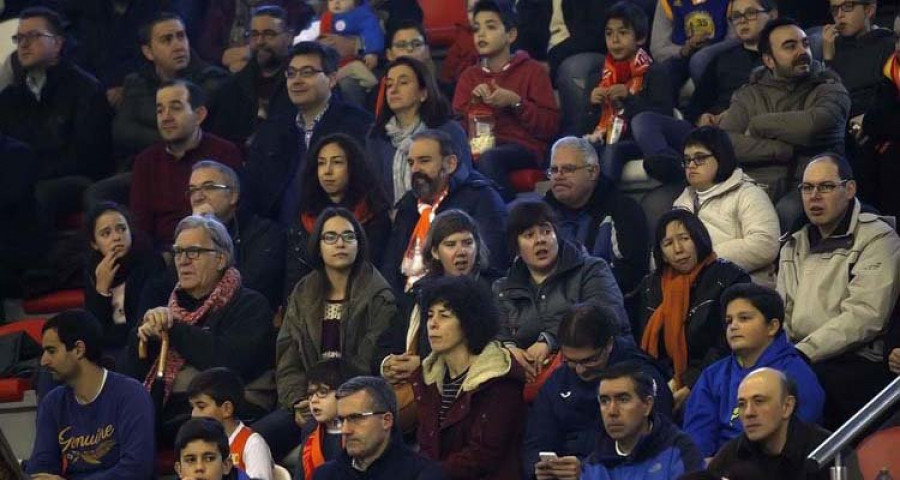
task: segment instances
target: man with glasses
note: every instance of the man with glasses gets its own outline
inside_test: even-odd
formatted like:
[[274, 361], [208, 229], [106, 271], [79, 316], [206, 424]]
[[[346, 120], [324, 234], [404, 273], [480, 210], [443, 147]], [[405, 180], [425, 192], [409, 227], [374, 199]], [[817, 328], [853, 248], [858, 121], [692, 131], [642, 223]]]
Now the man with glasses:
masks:
[[201, 160], [214, 159], [234, 169], [240, 169], [243, 162], [241, 153], [233, 144], [213, 135], [202, 131], [201, 125], [207, 114], [204, 90], [184, 79], [165, 83], [158, 90], [156, 96], [156, 113], [158, 128], [162, 139], [139, 154], [135, 160], [130, 182], [130, 207], [135, 216], [139, 229], [149, 236], [158, 249], [172, 244], [173, 232], [178, 221], [191, 213], [191, 205], [184, 193], [185, 187], [189, 182], [193, 165]]
[[374, 480], [435, 480], [443, 478], [439, 466], [435, 463], [423, 457], [405, 445], [397, 424], [398, 414], [397, 400], [390, 384], [381, 377], [355, 377], [341, 385], [337, 392], [337, 418], [344, 441], [344, 450], [337, 459], [328, 462], [316, 469], [313, 478], [319, 480], [336, 480], [364, 478]]
[[284, 285], [286, 234], [283, 228], [276, 223], [240, 208], [241, 185], [238, 175], [231, 167], [212, 160], [203, 160], [193, 165], [188, 185], [185, 194], [189, 200], [193, 215], [215, 215], [226, 227], [234, 245], [235, 255], [235, 265], [242, 276], [242, 280], [246, 286], [264, 295], [275, 310], [283, 303]]
[[307, 152], [322, 138], [334, 133], [343, 133], [362, 141], [373, 123], [371, 114], [345, 102], [332, 93], [337, 81], [338, 57], [334, 49], [315, 42], [301, 42], [293, 47], [287, 67], [284, 71], [287, 93], [296, 110], [272, 116], [259, 126], [249, 148], [249, 160], [246, 175], [247, 198], [255, 212], [264, 217], [278, 220], [287, 225], [299, 219], [299, 205], [302, 165]]
[[[577, 458], [582, 462], [594, 450], [599, 432], [600, 412], [597, 396], [600, 375], [610, 367], [628, 364], [636, 366], [659, 385], [665, 386], [669, 378], [653, 359], [635, 347], [632, 339], [617, 335], [616, 313], [603, 306], [585, 303], [574, 306], [564, 314], [557, 336], [564, 365], [556, 370], [544, 383], [530, 411], [522, 450], [523, 472], [534, 478], [540, 452], [554, 452], [561, 459], [553, 463], [552, 470], [561, 478], [571, 478], [577, 471], [577, 463], [564, 457]], [[654, 410], [665, 416], [671, 416], [673, 401], [669, 388], [660, 388], [656, 394]]]
[[251, 57], [246, 65], [217, 90], [211, 103], [215, 108], [207, 126], [208, 130], [239, 145], [244, 145], [261, 122], [273, 114], [292, 110], [284, 80], [284, 72], [294, 35], [288, 24], [288, 14], [280, 6], [268, 5], [254, 9], [250, 22], [249, 29], [245, 32]]
[[579, 137], [566, 137], [556, 141], [551, 150], [551, 162], [547, 173], [552, 185], [543, 200], [552, 207], [557, 216], [559, 233], [566, 239], [583, 246], [593, 256], [600, 257], [610, 263], [620, 289], [624, 292], [630, 292], [636, 287], [647, 272], [649, 263], [649, 233], [644, 211], [636, 201], [620, 193], [609, 179], [601, 174], [597, 152], [587, 140]]
[[892, 221], [873, 213], [856, 198], [857, 185], [847, 160], [837, 154], [827, 153], [813, 158], [805, 169], [799, 188], [808, 223], [790, 233], [781, 249], [777, 288], [785, 300], [785, 329], [799, 351], [809, 359], [826, 393], [825, 427], [838, 427], [893, 379], [883, 364], [883, 333], [897, 314], [893, 312], [900, 290], [900, 237], [896, 234]]

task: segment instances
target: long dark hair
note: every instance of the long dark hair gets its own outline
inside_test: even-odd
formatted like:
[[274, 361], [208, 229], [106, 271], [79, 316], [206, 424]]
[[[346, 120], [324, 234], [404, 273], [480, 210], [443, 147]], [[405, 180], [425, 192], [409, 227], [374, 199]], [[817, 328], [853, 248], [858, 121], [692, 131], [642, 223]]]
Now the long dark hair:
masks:
[[[449, 102], [439, 88], [433, 73], [419, 60], [409, 57], [400, 57], [395, 60], [387, 67], [386, 72], [397, 66], [404, 65], [412, 69], [415, 74], [420, 89], [424, 88], [428, 96], [419, 108], [419, 115], [423, 123], [429, 128], [438, 128], [452, 118], [453, 113]], [[380, 134], [384, 132], [385, 126], [395, 114], [386, 101], [373, 127], [373, 131]]]
[[706, 258], [712, 253], [712, 242], [708, 230], [699, 218], [691, 212], [680, 208], [674, 209], [662, 215], [657, 223], [653, 248], [653, 254], [657, 272], [661, 273], [666, 264], [661, 245], [664, 238], [667, 227], [670, 223], [677, 222], [681, 223], [691, 238], [696, 250], [698, 262], [702, 262]]
[[302, 175], [302, 185], [300, 195], [300, 213], [318, 215], [325, 209], [334, 205], [319, 182], [317, 170], [318, 155], [325, 146], [335, 144], [342, 149], [347, 159], [348, 182], [346, 192], [340, 205], [352, 210], [362, 201], [366, 203], [370, 212], [374, 214], [389, 209], [389, 204], [380, 183], [371, 181], [376, 178], [371, 168], [365, 152], [357, 141], [348, 135], [340, 133], [336, 133], [327, 136], [320, 140], [307, 155]]

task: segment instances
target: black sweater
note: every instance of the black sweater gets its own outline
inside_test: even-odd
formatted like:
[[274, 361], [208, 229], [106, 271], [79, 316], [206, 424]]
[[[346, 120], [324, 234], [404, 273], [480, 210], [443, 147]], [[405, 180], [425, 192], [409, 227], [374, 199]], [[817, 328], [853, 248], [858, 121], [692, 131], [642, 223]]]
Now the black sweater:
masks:
[[835, 71], [841, 78], [851, 97], [851, 107], [850, 114], [851, 118], [864, 113], [874, 104], [878, 87], [884, 77], [882, 71], [885, 64], [894, 51], [895, 44], [892, 32], [885, 29], [878, 28], [858, 38], [850, 38], [838, 37], [835, 42], [835, 56], [831, 61], [825, 62], [827, 66]]

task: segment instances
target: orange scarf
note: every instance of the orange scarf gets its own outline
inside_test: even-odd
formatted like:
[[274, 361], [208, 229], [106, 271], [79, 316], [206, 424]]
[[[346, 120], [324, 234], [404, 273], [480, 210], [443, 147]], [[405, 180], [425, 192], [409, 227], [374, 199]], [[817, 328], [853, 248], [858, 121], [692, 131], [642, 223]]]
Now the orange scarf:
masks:
[[[618, 84], [624, 84], [631, 95], [639, 93], [643, 89], [644, 77], [653, 61], [643, 49], [639, 49], [631, 61], [615, 61], [611, 55], [606, 55], [603, 71], [599, 87], [608, 88]], [[594, 131], [605, 135], [610, 129], [617, 109], [608, 98], [603, 104], [601, 118]]]
[[666, 352], [673, 362], [674, 368], [675, 391], [683, 387], [682, 376], [687, 368], [688, 358], [687, 343], [684, 330], [686, 318], [690, 302], [690, 293], [691, 287], [702, 270], [717, 260], [716, 253], [711, 253], [708, 257], [694, 267], [691, 272], [684, 274], [679, 273], [669, 266], [663, 267], [662, 282], [663, 299], [659, 306], [652, 315], [644, 331], [641, 343], [641, 348], [655, 358], [659, 358], [660, 354], [659, 350], [660, 334], [664, 334], [664, 344]]
[[899, 93], [900, 91], [900, 60], [897, 53], [894, 53], [887, 61], [883, 69], [883, 73], [889, 80], [893, 82]]
[[301, 457], [301, 462], [304, 474], [304, 478], [311, 479], [316, 469], [326, 462], [322, 448], [322, 437], [326, 434], [324, 425], [320, 424], [309, 436], [306, 441], [302, 450]]
[[422, 250], [424, 247], [427, 235], [436, 210], [447, 194], [449, 188], [445, 188], [431, 205], [420, 200], [417, 202], [417, 208], [420, 216], [415, 226], [403, 259], [401, 266], [401, 271], [407, 278], [406, 287], [405, 292], [418, 280], [424, 276], [425, 272], [424, 255]]
[[[373, 216], [365, 201], [360, 201], [353, 209], [352, 213], [355, 219], [362, 225], [368, 222]], [[309, 212], [302, 212], [300, 219], [302, 225], [307, 232], [312, 233], [314, 229], [317, 218], [317, 214], [313, 214]]]

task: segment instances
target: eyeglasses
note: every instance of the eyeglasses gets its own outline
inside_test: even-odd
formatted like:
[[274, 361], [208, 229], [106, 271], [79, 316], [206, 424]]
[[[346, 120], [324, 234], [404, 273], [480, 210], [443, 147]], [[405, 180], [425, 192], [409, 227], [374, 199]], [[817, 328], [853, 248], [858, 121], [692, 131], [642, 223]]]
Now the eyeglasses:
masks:
[[370, 411], [364, 412], [350, 414], [346, 416], [342, 416], [338, 415], [335, 419], [338, 426], [343, 427], [345, 423], [354, 426], [359, 425], [363, 419], [376, 415], [382, 415], [390, 412], [386, 411]]
[[600, 361], [606, 352], [605, 347], [595, 354], [580, 360], [573, 360], [563, 357], [563, 362], [570, 366], [574, 368], [579, 366], [584, 368], [589, 366], [595, 364]]
[[307, 392], [307, 399], [311, 399], [314, 397], [322, 399], [326, 397], [334, 391], [327, 387], [321, 387], [315, 390]]
[[356, 233], [349, 231], [340, 233], [332, 232], [327, 232], [322, 234], [321, 239], [322, 242], [328, 245], [335, 245], [340, 237], [344, 243], [348, 244], [352, 244], [358, 242], [358, 237]]
[[213, 248], [197, 247], [181, 247], [173, 246], [171, 250], [172, 255], [176, 259], [183, 255], [191, 260], [195, 260], [199, 258], [200, 254], [205, 253], [218, 253], [218, 250]]
[[734, 24], [738, 24], [745, 20], [748, 21], [752, 21], [756, 20], [761, 13], [767, 13], [771, 10], [755, 9], [749, 9], [742, 13], [736, 11], [729, 17], [729, 21]]
[[819, 184], [805, 183], [798, 184], [798, 190], [804, 195], [811, 195], [817, 191], [822, 194], [828, 194], [832, 192], [840, 186], [846, 185], [851, 179], [847, 179], [836, 183], [834, 182], [824, 182]]
[[686, 155], [682, 162], [683, 168], [688, 168], [692, 162], [699, 167], [705, 165], [710, 158], [714, 158], [714, 155], [710, 154], [698, 154], [692, 157]]
[[272, 40], [276, 38], [284, 32], [279, 32], [269, 29], [261, 31], [253, 30], [244, 32], [244, 37], [253, 40], [257, 40], [261, 37], [265, 40]]
[[392, 48], [400, 50], [409, 51], [413, 51], [417, 50], [425, 45], [424, 41], [420, 39], [408, 41], [400, 41], [393, 43]]
[[834, 5], [830, 6], [830, 12], [833, 17], [837, 16], [839, 12], [848, 13], [852, 12], [856, 6], [861, 5], [865, 6], [870, 4], [872, 2], [856, 1], [851, 0], [843, 3], [839, 5]]
[[550, 177], [562, 174], [565, 175], [570, 175], [574, 173], [579, 170], [589, 168], [593, 165], [585, 165], [577, 166], [572, 165], [554, 166], [549, 167], [546, 171], [546, 174]]
[[197, 194], [201, 192], [205, 195], [208, 195], [214, 191], [231, 189], [232, 187], [222, 184], [216, 184], [208, 183], [193, 187], [189, 187], [185, 194], [188, 199], [193, 198]]
[[11, 38], [14, 44], [18, 45], [23, 44], [29, 44], [34, 41], [40, 38], [53, 38], [58, 36], [47, 32], [28, 32], [26, 33], [13, 35]]
[[298, 76], [303, 79], [310, 79], [319, 74], [325, 71], [321, 69], [316, 69], [312, 67], [304, 67], [300, 69], [296, 69], [289, 66], [285, 71], [285, 77], [288, 79], [292, 79]]

